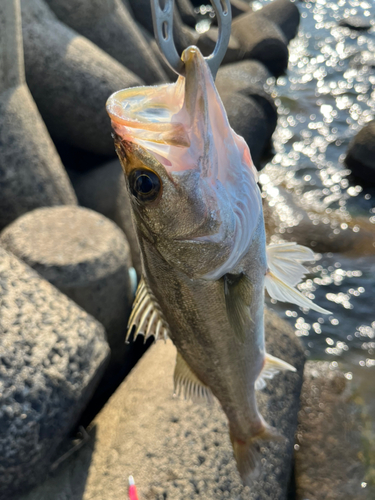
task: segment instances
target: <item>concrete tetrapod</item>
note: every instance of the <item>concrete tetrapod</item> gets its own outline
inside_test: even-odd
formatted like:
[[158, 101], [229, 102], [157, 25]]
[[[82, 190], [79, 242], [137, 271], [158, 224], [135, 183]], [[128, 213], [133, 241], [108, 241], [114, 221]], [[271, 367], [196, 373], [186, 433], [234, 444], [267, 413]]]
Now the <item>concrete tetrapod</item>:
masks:
[[130, 205], [129, 194], [126, 188], [125, 179], [119, 160], [113, 160], [98, 167], [90, 171], [84, 172], [69, 171], [70, 177], [78, 198], [80, 205], [91, 209], [104, 215], [114, 221], [124, 232], [130, 247], [131, 259], [133, 265], [136, 270], [139, 277], [141, 276], [141, 258], [137, 238], [133, 224]]
[[21, 259], [103, 324], [106, 330], [109, 344], [112, 350], [112, 361], [123, 354], [127, 323], [133, 297], [133, 292], [129, 276], [129, 269], [131, 262], [129, 246], [123, 233], [115, 224], [99, 214], [81, 207], [55, 207], [39, 209], [28, 213], [18, 219], [1, 233], [0, 244]]
[[216, 85], [220, 95], [236, 92], [251, 98], [261, 107], [266, 117], [267, 133], [267, 141], [270, 139], [276, 127], [277, 121], [277, 109], [273, 99], [270, 94], [265, 90], [266, 80], [272, 76], [265, 66], [260, 62], [256, 60], [246, 60], [235, 63], [226, 65], [219, 69], [216, 80]]
[[23, 263], [0, 247], [0, 454], [0, 500], [9, 500], [16, 493], [40, 482], [49, 470], [58, 446], [73, 428], [91, 396], [102, 375], [109, 353], [103, 326]]
[[126, 7], [120, 0], [112, 0], [104, 2], [100, 0], [62, 0], [46, 0], [52, 10], [61, 21], [82, 35], [86, 37], [110, 55], [145, 81], [146, 84], [153, 84], [167, 81], [167, 77], [158, 62], [153, 56], [147, 43]]
[[285, 36], [288, 42], [296, 36], [298, 29], [300, 18], [300, 14], [297, 5], [289, 0], [275, 0], [266, 5], [260, 10], [257, 11], [258, 14], [266, 18], [277, 25], [281, 30]]
[[[350, 383], [339, 370], [330, 368], [330, 362], [309, 362], [305, 364], [304, 379], [301, 396], [301, 409], [299, 413], [299, 423], [297, 433], [297, 450], [295, 454], [296, 499], [320, 500], [324, 499], [335, 500], [368, 500], [374, 497], [374, 488], [366, 484], [366, 471], [363, 459], [364, 455], [365, 441], [361, 408], [355, 401]], [[363, 487], [364, 482], [367, 487]]]
[[109, 120], [105, 108], [106, 101], [111, 94], [119, 89], [143, 84], [142, 80], [88, 40], [82, 37], [59, 21], [42, 0], [21, 0], [26, 74], [27, 83], [52, 137], [95, 153], [115, 156]]
[[354, 138], [351, 142], [349, 146], [345, 162], [352, 171], [352, 174], [368, 184], [375, 185], [375, 119], [363, 127]]
[[261, 448], [263, 469], [259, 478], [251, 488], [242, 486], [236, 467], [229, 438], [227, 420], [218, 404], [205, 406], [173, 398], [173, 374], [176, 352], [171, 342], [159, 342], [150, 348], [93, 422], [94, 441], [92, 445], [80, 451], [71, 462], [63, 465], [56, 477], [51, 477], [42, 485], [20, 500], [49, 500], [57, 498], [73, 500], [116, 500], [126, 497], [126, 477], [131, 474], [135, 476], [140, 498], [147, 500], [219, 500], [226, 499], [257, 500], [287, 500], [292, 468], [293, 450], [304, 360], [302, 348], [291, 327], [272, 312], [266, 311], [266, 329], [267, 351], [291, 363], [298, 369], [297, 373], [285, 373], [277, 375], [257, 397], [263, 417], [285, 436], [285, 440], [268, 444]]
[[249, 12], [241, 15], [234, 19], [232, 25], [232, 34], [239, 42], [245, 59], [255, 59], [260, 61], [277, 77], [286, 70], [288, 63], [288, 55], [287, 40], [279, 27], [268, 19], [257, 12]]
[[4, 27], [0, 32], [0, 95], [0, 183], [1, 187], [0, 204], [0, 230], [22, 214], [37, 207], [77, 203], [74, 192], [58, 155], [37, 108], [25, 83], [24, 72], [20, 10], [18, 0], [11, 0], [0, 4], [0, 25]]

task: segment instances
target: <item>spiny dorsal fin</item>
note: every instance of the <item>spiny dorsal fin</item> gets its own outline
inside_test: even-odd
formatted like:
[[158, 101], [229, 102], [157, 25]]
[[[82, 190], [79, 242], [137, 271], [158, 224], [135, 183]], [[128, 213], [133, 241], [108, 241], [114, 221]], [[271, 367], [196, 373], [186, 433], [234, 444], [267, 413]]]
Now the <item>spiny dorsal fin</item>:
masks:
[[245, 337], [247, 323], [251, 319], [250, 314], [250, 308], [252, 293], [252, 285], [249, 279], [246, 275], [235, 275], [227, 274], [223, 276], [224, 282], [224, 290], [226, 306], [229, 321], [235, 334], [239, 340], [244, 341]]
[[194, 374], [189, 366], [182, 357], [179, 352], [177, 352], [175, 369], [174, 374], [174, 392], [176, 395], [195, 402], [203, 402], [213, 403], [213, 396], [209, 387], [202, 383], [196, 375]]
[[265, 363], [262, 370], [257, 379], [255, 383], [255, 389], [260, 390], [266, 387], [266, 379], [272, 379], [275, 375], [281, 371], [289, 371], [296, 372], [296, 368], [284, 361], [267, 353], [265, 355]]
[[126, 340], [127, 342], [133, 330], [133, 326], [135, 329], [133, 339], [135, 339], [139, 334], [144, 335], [145, 342], [150, 336], [154, 336], [156, 340], [163, 337], [165, 341], [169, 334], [169, 327], [165, 319], [158, 303], [151, 290], [143, 277], [142, 277], [138, 286], [133, 306], [132, 312], [129, 319]]

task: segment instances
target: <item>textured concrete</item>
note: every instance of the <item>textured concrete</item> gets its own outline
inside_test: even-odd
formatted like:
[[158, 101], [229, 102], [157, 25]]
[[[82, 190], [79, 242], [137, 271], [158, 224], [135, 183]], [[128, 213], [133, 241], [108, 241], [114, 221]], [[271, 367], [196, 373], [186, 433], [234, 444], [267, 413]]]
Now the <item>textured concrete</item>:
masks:
[[261, 448], [263, 459], [263, 470], [259, 480], [255, 482], [252, 488], [242, 486], [236, 467], [228, 434], [227, 420], [217, 403], [212, 406], [195, 405], [172, 397], [173, 385], [172, 378], [175, 360], [175, 347], [169, 342], [165, 345], [162, 341], [151, 347], [93, 422], [91, 443], [70, 460], [63, 464], [55, 477], [51, 477], [41, 486], [22, 498], [22, 500], [116, 500], [127, 497], [127, 475], [133, 474], [137, 483], [140, 500], [219, 500], [224, 499], [255, 500], [286, 500], [291, 471], [294, 439], [302, 378], [303, 356], [300, 345], [289, 325], [271, 313], [266, 312], [266, 327], [269, 351], [297, 366], [298, 373], [279, 374], [258, 397], [262, 413], [268, 422], [276, 426], [287, 439], [278, 443], [272, 443]]
[[289, 0], [275, 0], [263, 7], [261, 10], [257, 11], [258, 14], [266, 18], [277, 25], [283, 33], [288, 41], [289, 41], [295, 37], [297, 33], [300, 20], [300, 14], [296, 3]]
[[13, 500], [15, 491], [28, 487], [38, 482], [47, 474], [56, 449], [76, 423], [101, 377], [109, 351], [105, 338], [104, 328], [90, 316], [14, 256], [0, 248], [0, 460], [0, 500]]
[[262, 108], [253, 98], [234, 92], [229, 93], [222, 93], [221, 96], [223, 103], [227, 111], [230, 124], [235, 131], [237, 133], [245, 139], [250, 149], [253, 161], [256, 167], [259, 168], [259, 162], [265, 147], [270, 136], [269, 131], [269, 125], [267, 117]]
[[0, 164], [0, 229], [24, 213], [37, 207], [44, 206], [76, 203], [74, 192], [62, 164], [36, 106], [24, 81], [22, 37], [19, 3], [13, 0], [0, 5]]
[[113, 160], [87, 172], [82, 172], [70, 171], [69, 173], [80, 204], [104, 215], [114, 221], [124, 232], [130, 247], [131, 261], [137, 272], [139, 277], [141, 274], [141, 262], [139, 248], [136, 235], [132, 221], [129, 194], [126, 188], [124, 175], [119, 160]]
[[350, 144], [345, 161], [346, 163], [352, 171], [353, 175], [360, 178], [368, 184], [375, 185], [375, 119], [363, 127], [354, 138]]
[[[226, 65], [219, 69], [216, 81], [216, 85], [220, 95], [236, 92], [244, 95], [253, 99], [261, 108], [266, 117], [267, 134], [265, 142], [269, 141], [276, 127], [278, 115], [276, 106], [272, 97], [265, 89], [266, 80], [271, 76], [266, 67], [258, 61], [254, 60], [246, 60], [231, 64]], [[231, 113], [230, 107], [226, 109]]]
[[243, 54], [243, 58], [255, 59], [261, 61], [273, 74], [277, 76], [281, 74], [286, 70], [288, 63], [288, 55], [287, 40], [285, 36], [278, 26], [258, 13], [249, 12], [241, 15], [234, 19], [232, 23], [232, 34], [240, 43]]
[[119, 0], [81, 0], [46, 0], [52, 10], [61, 21], [82, 35], [86, 37], [134, 73], [144, 80], [146, 84], [153, 84], [167, 81], [167, 76], [153, 56], [148, 45], [124, 4]]
[[19, 0], [9, 0], [0, 3], [0, 92], [5, 90], [25, 83], [24, 68], [23, 50], [22, 43], [22, 32], [20, 28], [21, 21], [20, 12], [20, 5]]
[[21, 0], [25, 57], [26, 77], [28, 85], [44, 120], [53, 137], [90, 151], [114, 156], [114, 150], [109, 119], [105, 109], [105, 102], [111, 94], [119, 89], [143, 84], [142, 80], [88, 40], [58, 21], [43, 0]]
[[128, 317], [133, 297], [128, 271], [131, 263], [129, 246], [123, 233], [115, 224], [96, 212], [80, 207], [55, 207], [39, 209], [28, 213], [18, 219], [3, 231], [0, 238], [1, 245], [21, 259], [103, 324], [114, 356], [120, 353], [124, 345]]
[[351, 385], [339, 371], [330, 369], [329, 363], [308, 362], [305, 366], [304, 381], [301, 396], [301, 409], [299, 413], [299, 422], [297, 434], [297, 443], [295, 457], [297, 500], [357, 500], [364, 499], [369, 500], [374, 497], [375, 490], [369, 491], [370, 485], [365, 489], [360, 485], [366, 478], [364, 464], [360, 457], [363, 456], [363, 446], [364, 440], [362, 424], [361, 409], [355, 402]]

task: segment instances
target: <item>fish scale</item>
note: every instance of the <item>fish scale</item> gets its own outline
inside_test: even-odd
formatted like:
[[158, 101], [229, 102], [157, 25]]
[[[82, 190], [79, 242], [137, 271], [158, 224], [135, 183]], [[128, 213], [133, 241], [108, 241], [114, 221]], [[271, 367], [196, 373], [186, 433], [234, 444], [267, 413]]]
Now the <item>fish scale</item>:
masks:
[[[239, 472], [244, 482], [249, 485], [260, 469], [259, 443], [264, 440], [280, 438], [278, 432], [264, 421], [257, 407], [256, 390], [265, 387], [267, 379], [284, 370], [295, 371], [293, 366], [266, 353], [264, 343], [264, 293], [265, 287], [272, 297], [328, 313], [301, 294], [294, 286], [302, 280], [306, 270], [300, 263], [314, 257], [310, 250], [293, 243], [269, 246], [267, 250], [260, 190], [257, 185], [257, 176], [246, 142], [231, 129], [206, 60], [195, 46], [184, 50], [185, 76], [180, 76], [175, 84], [149, 88], [143, 87], [117, 92], [108, 100], [107, 107], [115, 133], [115, 146], [125, 174], [142, 260], [143, 274], [129, 325], [147, 337], [158, 333], [150, 323], [152, 314], [168, 333], [178, 352], [174, 378], [176, 393], [194, 399], [218, 399], [228, 419], [230, 436]], [[144, 95], [148, 113], [141, 113], [141, 104]]]

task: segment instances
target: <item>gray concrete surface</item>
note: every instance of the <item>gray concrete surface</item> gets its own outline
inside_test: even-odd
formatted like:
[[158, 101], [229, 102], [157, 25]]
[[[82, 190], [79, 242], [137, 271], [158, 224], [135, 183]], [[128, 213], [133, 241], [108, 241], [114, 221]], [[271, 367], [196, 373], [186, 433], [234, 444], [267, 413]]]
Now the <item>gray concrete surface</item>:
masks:
[[268, 19], [279, 27], [285, 36], [288, 42], [297, 35], [300, 18], [299, 10], [296, 2], [292, 2], [289, 0], [274, 0], [264, 6], [261, 10], [256, 11], [262, 16]]
[[364, 499], [369, 500], [375, 497], [375, 489], [370, 490], [371, 486], [363, 488], [361, 483], [366, 482], [366, 472], [364, 462], [364, 442], [362, 408], [357, 404], [353, 387], [353, 383], [348, 381], [340, 371], [330, 368], [329, 362], [309, 362], [305, 364], [304, 379], [301, 396], [301, 407], [297, 435], [295, 459], [297, 500], [357, 500]]
[[286, 70], [288, 63], [288, 55], [287, 40], [279, 27], [271, 21], [258, 13], [249, 12], [241, 15], [234, 19], [232, 23], [232, 34], [239, 41], [243, 54], [243, 58], [250, 59], [255, 59], [261, 61], [274, 75], [278, 76]]
[[17, 258], [0, 248], [0, 483], [0, 500], [13, 500], [16, 491], [30, 486], [41, 480], [47, 473], [57, 448], [73, 427], [86, 405], [102, 375], [109, 352], [103, 326], [96, 321]]
[[105, 109], [106, 100], [114, 92], [123, 88], [144, 84], [142, 80], [91, 42], [60, 22], [42, 0], [21, 0], [25, 59], [26, 79], [39, 110], [52, 136], [57, 139], [98, 154], [115, 155], [111, 133], [110, 121]]
[[113, 354], [112, 358], [123, 351], [128, 319], [133, 298], [133, 294], [128, 271], [131, 264], [130, 248], [123, 233], [112, 221], [91, 210], [80, 207], [53, 207], [34, 210], [19, 218], [0, 234], [0, 244], [22, 260], [104, 325]]
[[362, 128], [350, 143], [345, 161], [355, 176], [360, 178], [368, 184], [375, 185], [375, 119]]
[[0, 4], [0, 170], [0, 230], [22, 214], [37, 207], [64, 204], [76, 204], [76, 197], [62, 164], [37, 108], [25, 84], [23, 60], [22, 33], [19, 1], [13, 0]]
[[236, 467], [229, 438], [226, 418], [217, 403], [212, 406], [201, 406], [172, 397], [173, 383], [172, 379], [175, 361], [175, 349], [169, 340], [166, 344], [162, 341], [151, 347], [93, 422], [90, 433], [92, 440], [87, 446], [63, 464], [60, 469], [43, 484], [18, 500], [116, 500], [127, 497], [127, 476], [133, 474], [138, 486], [140, 500], [218, 500], [222, 499], [251, 500], [286, 500], [292, 465], [293, 448], [304, 360], [300, 345], [290, 326], [272, 313], [266, 311], [266, 325], [268, 348], [271, 353], [294, 364], [298, 370], [297, 374], [287, 373], [278, 375], [258, 397], [262, 413], [269, 423], [276, 426], [287, 440], [262, 446], [263, 470], [260, 478], [251, 488], [242, 486]]
[[61, 21], [90, 40], [150, 85], [167, 81], [167, 77], [158, 62], [153, 56], [148, 45], [124, 4], [119, 0], [108, 0], [104, 2], [100, 0], [62, 0], [46, 0], [46, 2]]

